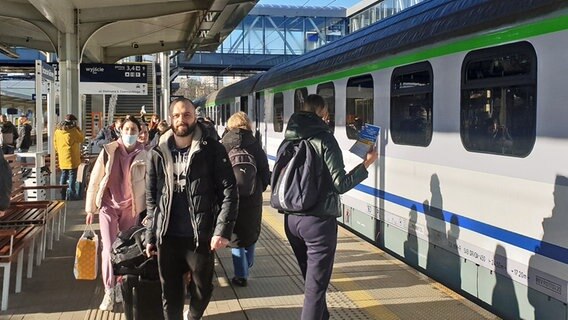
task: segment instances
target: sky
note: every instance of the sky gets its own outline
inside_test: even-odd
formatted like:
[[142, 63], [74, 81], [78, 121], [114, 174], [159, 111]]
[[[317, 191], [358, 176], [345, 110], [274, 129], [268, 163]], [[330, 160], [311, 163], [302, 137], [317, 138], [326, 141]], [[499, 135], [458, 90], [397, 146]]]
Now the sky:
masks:
[[[339, 6], [348, 8], [361, 1], [359, 0], [288, 0], [284, 2], [289, 5], [293, 5], [302, 6], [304, 5], [309, 6]], [[262, 4], [282, 4], [283, 2], [282, 0], [261, 0], [257, 3]]]

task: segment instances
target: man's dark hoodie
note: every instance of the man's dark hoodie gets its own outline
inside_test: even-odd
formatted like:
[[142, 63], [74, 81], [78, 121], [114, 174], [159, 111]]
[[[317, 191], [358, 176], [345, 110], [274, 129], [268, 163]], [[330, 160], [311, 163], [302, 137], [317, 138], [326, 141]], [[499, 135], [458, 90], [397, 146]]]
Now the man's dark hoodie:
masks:
[[363, 164], [358, 165], [348, 173], [346, 173], [341, 150], [331, 131], [325, 122], [314, 113], [301, 111], [293, 114], [288, 123], [285, 133], [285, 140], [309, 139], [323, 164], [321, 183], [318, 202], [315, 207], [305, 212], [293, 213], [297, 215], [326, 216], [332, 216], [337, 217], [341, 216], [339, 195], [348, 191], [367, 178], [368, 172]]

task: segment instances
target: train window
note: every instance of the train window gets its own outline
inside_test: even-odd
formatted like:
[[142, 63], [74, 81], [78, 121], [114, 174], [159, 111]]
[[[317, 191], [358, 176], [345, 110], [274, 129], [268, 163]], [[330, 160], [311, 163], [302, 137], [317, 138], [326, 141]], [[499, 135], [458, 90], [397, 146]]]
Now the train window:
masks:
[[317, 86], [317, 94], [323, 97], [328, 110], [329, 115], [328, 124], [332, 132], [334, 132], [335, 122], [335, 93], [334, 84], [331, 82], [327, 83], [321, 84]]
[[433, 111], [432, 104], [433, 94], [432, 67], [428, 61], [394, 69], [391, 79], [391, 86], [390, 127], [392, 140], [395, 144], [399, 144], [417, 146], [428, 146], [431, 142], [433, 124], [432, 126]]
[[223, 125], [224, 127], [225, 123], [226, 116], [225, 113], [226, 113], [225, 104], [222, 104], [221, 107], [221, 120], [220, 118], [221, 125]]
[[231, 114], [231, 106], [230, 104], [226, 104], [225, 107], [225, 115], [223, 121], [223, 125], [226, 125], [227, 120], [230, 118]]
[[357, 139], [360, 130], [363, 124], [368, 123], [373, 124], [373, 102], [374, 98], [373, 87], [373, 80], [371, 75], [365, 75], [348, 79], [346, 98], [346, 131], [349, 139]]
[[461, 112], [460, 132], [463, 145], [468, 151], [494, 154], [517, 157], [525, 157], [530, 153], [535, 143], [536, 129], [536, 112], [537, 60], [534, 48], [527, 41], [491, 48], [472, 51], [465, 57], [462, 67]]
[[218, 104], [215, 108], [215, 123], [217, 124], [221, 124], [221, 106], [219, 105]]
[[240, 99], [240, 111], [244, 111], [243, 112], [248, 114], [248, 96], [241, 96]]
[[274, 106], [273, 111], [273, 127], [275, 132], [282, 132], [283, 130], [284, 123], [283, 119], [284, 111], [284, 103], [283, 94], [281, 93], [277, 93], [274, 95], [273, 106]]
[[265, 121], [264, 120], [264, 93], [262, 92], [257, 92], [255, 95], [255, 101], [253, 113], [253, 117], [255, 122], [255, 126], [257, 130], [260, 128], [260, 124]]
[[299, 88], [301, 89], [296, 89], [294, 95], [294, 112], [297, 112], [301, 110], [303, 106], [304, 102], [308, 95], [308, 93], [307, 88]]

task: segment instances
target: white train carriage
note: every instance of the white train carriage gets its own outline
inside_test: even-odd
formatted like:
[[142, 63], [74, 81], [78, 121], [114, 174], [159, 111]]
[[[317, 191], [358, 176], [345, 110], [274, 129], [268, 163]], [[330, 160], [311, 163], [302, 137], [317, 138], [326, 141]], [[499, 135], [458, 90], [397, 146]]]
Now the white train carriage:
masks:
[[424, 2], [401, 13], [259, 75], [222, 89], [208, 100], [208, 111], [222, 121], [237, 110], [245, 110], [254, 121], [270, 160], [274, 160], [288, 120], [308, 94], [317, 93], [324, 97], [332, 115], [331, 127], [344, 152], [347, 169], [359, 164], [361, 159], [347, 151], [365, 122], [382, 127], [379, 145], [381, 157], [364, 182], [342, 196], [343, 212], [340, 222], [375, 244], [395, 254], [407, 263], [506, 318], [541, 319], [568, 319], [568, 128], [568, 89], [568, 2], [559, 0], [531, 1], [483, 1], [433, 0]]

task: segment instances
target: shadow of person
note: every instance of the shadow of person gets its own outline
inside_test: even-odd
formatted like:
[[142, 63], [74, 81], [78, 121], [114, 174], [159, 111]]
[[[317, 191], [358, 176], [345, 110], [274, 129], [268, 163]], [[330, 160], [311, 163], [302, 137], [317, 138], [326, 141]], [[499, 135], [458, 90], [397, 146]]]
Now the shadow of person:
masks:
[[452, 214], [450, 221], [450, 229], [448, 230], [447, 237], [448, 249], [451, 254], [448, 257], [445, 263], [447, 272], [445, 273], [448, 275], [451, 286], [457, 289], [461, 289], [461, 267], [459, 249], [459, 245], [457, 239], [459, 239], [459, 233], [460, 233], [458, 216]]
[[446, 243], [446, 229], [443, 214], [443, 200], [440, 187], [440, 182], [437, 174], [433, 174], [430, 181], [431, 201], [424, 201], [424, 210], [426, 221], [426, 225], [428, 233], [428, 240], [429, 244], [428, 249], [426, 265], [426, 269], [430, 275], [437, 276], [444, 272], [441, 267], [443, 264], [440, 256], [441, 250], [439, 246]]
[[492, 305], [501, 309], [503, 313], [502, 315], [507, 319], [520, 319], [519, 306], [515, 292], [512, 277], [508, 274], [507, 257], [505, 248], [500, 245], [497, 245], [495, 250], [494, 257], [495, 273], [496, 281], [492, 295]]
[[407, 239], [404, 243], [404, 255], [406, 262], [412, 266], [418, 266], [418, 245], [416, 232], [417, 214], [417, 209], [415, 205], [412, 205], [409, 214], [409, 219], [408, 228]]
[[543, 266], [551, 263], [551, 256], [559, 251], [558, 247], [563, 248], [568, 247], [568, 239], [566, 231], [568, 224], [568, 177], [557, 175], [555, 181], [555, 186], [553, 194], [554, 205], [551, 216], [543, 219], [542, 223], [543, 231], [542, 241], [535, 249], [535, 253], [529, 260], [529, 264], [528, 279], [530, 287], [528, 289], [528, 299], [534, 309], [534, 319], [556, 319], [564, 316], [565, 309], [564, 303], [558, 300], [565, 298], [565, 292], [562, 292], [561, 280], [542, 272]]

